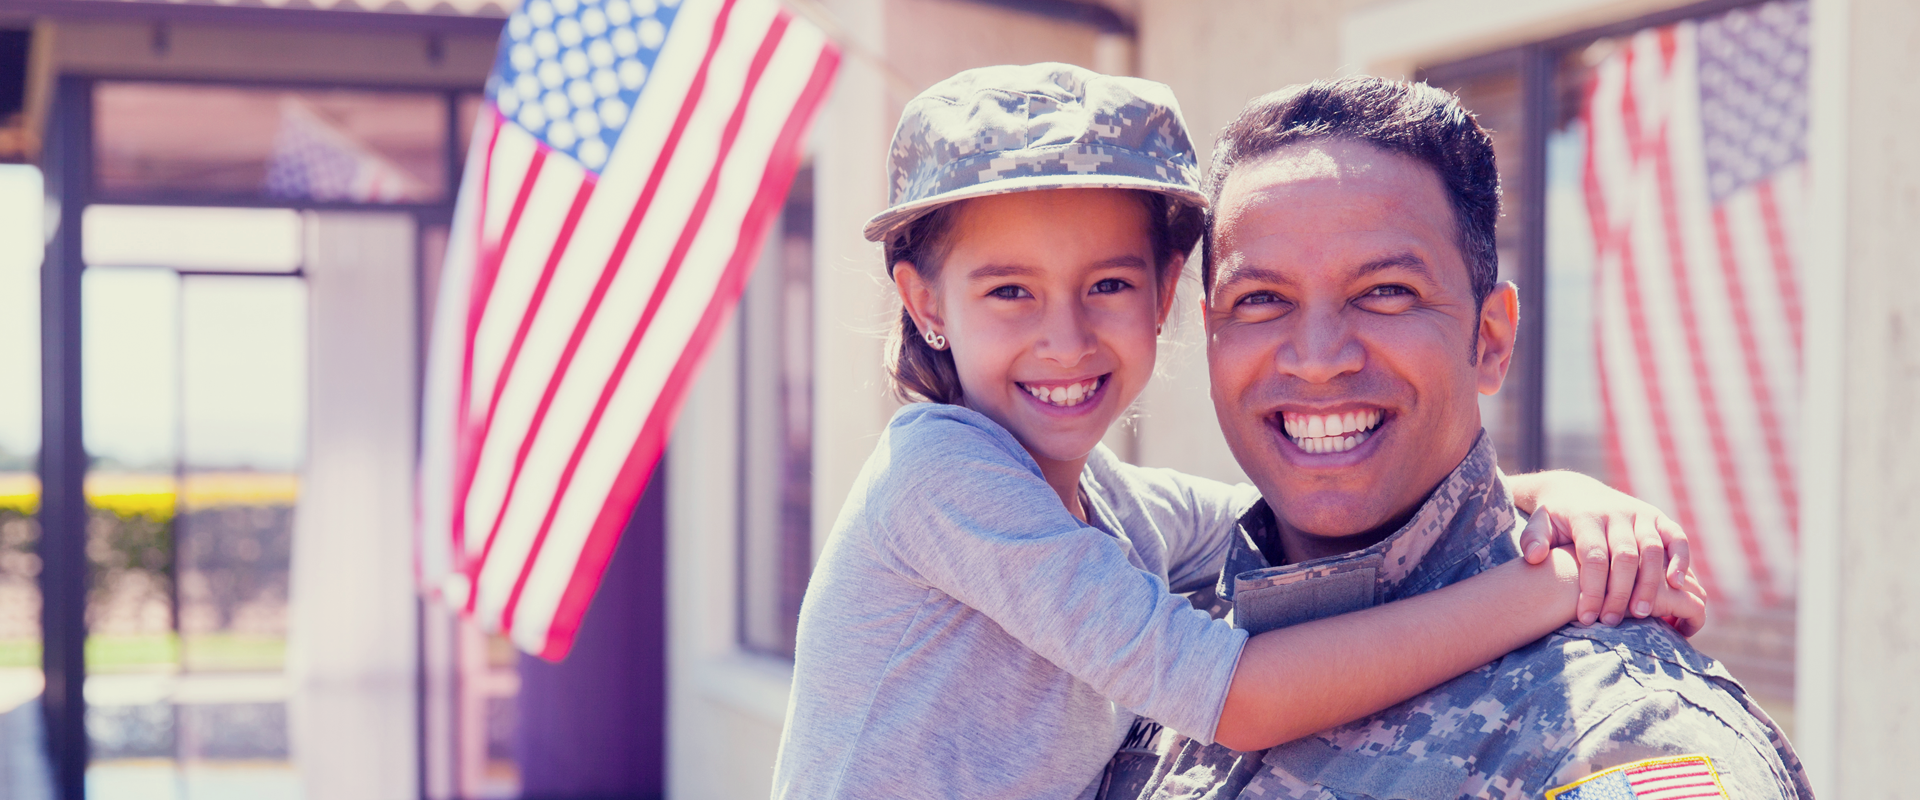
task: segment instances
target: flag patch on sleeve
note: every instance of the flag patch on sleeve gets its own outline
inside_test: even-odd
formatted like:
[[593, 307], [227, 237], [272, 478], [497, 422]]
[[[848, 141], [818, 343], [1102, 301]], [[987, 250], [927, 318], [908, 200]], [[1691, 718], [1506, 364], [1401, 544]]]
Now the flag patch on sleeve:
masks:
[[1700, 800], [1727, 797], [1710, 758], [1704, 755], [1693, 754], [1647, 759], [1616, 767], [1548, 791], [1545, 800]]

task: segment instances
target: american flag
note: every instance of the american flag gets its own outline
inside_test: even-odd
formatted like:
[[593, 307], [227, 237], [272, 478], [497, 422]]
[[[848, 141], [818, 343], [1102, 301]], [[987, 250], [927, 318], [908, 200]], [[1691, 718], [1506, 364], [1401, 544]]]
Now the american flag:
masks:
[[1792, 598], [1799, 515], [1793, 443], [1801, 373], [1800, 222], [1806, 195], [1808, 5], [1800, 0], [1767, 3], [1637, 33], [1599, 64], [1587, 89], [1585, 191], [1596, 250], [1596, 336], [1610, 471], [1620, 487], [1668, 509], [1699, 543], [1698, 573], [1712, 595], [1745, 607]]
[[425, 184], [342, 130], [300, 98], [288, 96], [281, 100], [281, 122], [268, 163], [265, 187], [268, 196], [311, 200], [374, 203], [391, 203], [426, 199]]
[[839, 64], [838, 50], [821, 32], [768, 0], [530, 0], [507, 23], [467, 163], [431, 332], [420, 482], [420, 566], [423, 585], [530, 652], [555, 661], [566, 654], [609, 557], [661, 453], [697, 366], [741, 292], [798, 166], [803, 138]]
[[1701, 755], [1682, 756], [1650, 759], [1608, 770], [1569, 786], [1549, 791], [1546, 800], [1701, 800], [1727, 797], [1710, 759]]

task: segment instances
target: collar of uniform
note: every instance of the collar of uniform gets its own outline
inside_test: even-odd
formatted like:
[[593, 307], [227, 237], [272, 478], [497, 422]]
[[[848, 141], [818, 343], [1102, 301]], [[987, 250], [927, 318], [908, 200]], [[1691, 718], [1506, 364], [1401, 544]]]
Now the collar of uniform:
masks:
[[1466, 576], [1454, 567], [1479, 556], [1469, 575], [1513, 555], [1491, 552], [1490, 544], [1505, 540], [1517, 521], [1511, 495], [1498, 470], [1496, 453], [1483, 430], [1468, 454], [1434, 490], [1406, 524], [1384, 540], [1358, 551], [1295, 564], [1269, 565], [1256, 543], [1277, 541], [1277, 521], [1264, 499], [1242, 516], [1217, 591], [1221, 599], [1232, 603], [1236, 625], [1258, 632], [1357, 609], [1429, 590]]

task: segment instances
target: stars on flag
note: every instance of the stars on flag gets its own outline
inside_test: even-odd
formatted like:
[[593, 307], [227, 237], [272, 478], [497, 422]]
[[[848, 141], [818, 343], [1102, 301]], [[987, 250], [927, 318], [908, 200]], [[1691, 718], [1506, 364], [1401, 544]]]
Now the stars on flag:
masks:
[[682, 0], [531, 0], [509, 18], [504, 42], [486, 91], [503, 116], [529, 131], [554, 150], [571, 156], [591, 171], [603, 168], [645, 85]]

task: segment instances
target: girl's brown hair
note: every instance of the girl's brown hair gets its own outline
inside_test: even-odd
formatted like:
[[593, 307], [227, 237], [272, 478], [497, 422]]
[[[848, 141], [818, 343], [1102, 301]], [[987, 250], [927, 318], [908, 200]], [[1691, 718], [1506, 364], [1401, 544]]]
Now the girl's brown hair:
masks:
[[[951, 351], [929, 346], [906, 308], [901, 309], [900, 322], [886, 347], [886, 364], [893, 394], [904, 402], [961, 403], [963, 394]], [[934, 283], [951, 248], [953, 229], [963, 200], [941, 206], [890, 235], [885, 242], [885, 259], [890, 279], [898, 263], [911, 262], [924, 280]], [[1165, 286], [1176, 256], [1189, 254], [1202, 233], [1204, 223], [1201, 209], [1154, 191], [1128, 190], [1147, 210], [1150, 242], [1155, 255], [1157, 286]]]

